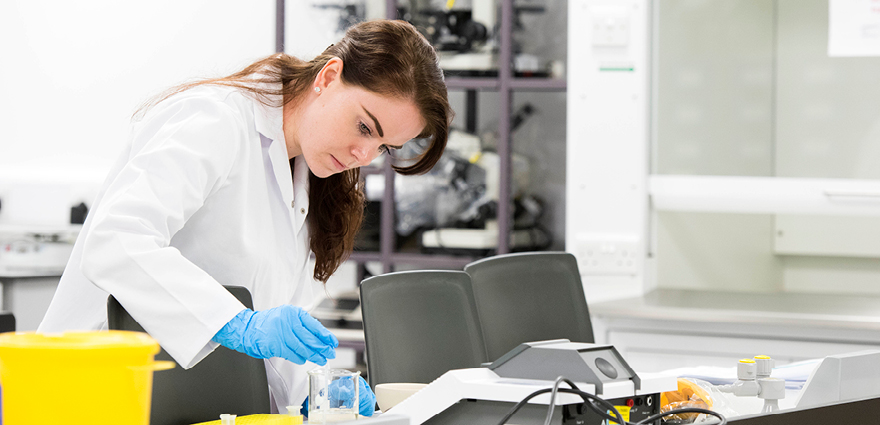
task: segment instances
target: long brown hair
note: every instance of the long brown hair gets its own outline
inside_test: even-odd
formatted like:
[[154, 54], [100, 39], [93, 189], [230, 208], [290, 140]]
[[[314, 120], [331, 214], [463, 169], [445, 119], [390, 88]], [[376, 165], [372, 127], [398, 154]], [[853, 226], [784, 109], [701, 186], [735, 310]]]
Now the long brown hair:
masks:
[[[324, 52], [308, 62], [282, 53], [262, 59], [227, 77], [203, 80], [178, 86], [143, 108], [139, 112], [172, 95], [199, 85], [212, 84], [231, 86], [247, 91], [262, 103], [273, 106], [273, 99], [283, 99], [284, 104], [301, 99], [325, 64], [335, 56], [343, 61], [341, 78], [344, 83], [360, 87], [378, 94], [413, 100], [427, 125], [418, 138], [429, 139], [429, 146], [419, 155], [404, 166], [392, 165], [396, 172], [407, 175], [427, 172], [436, 164], [445, 149], [452, 113], [447, 98], [447, 91], [435, 49], [412, 25], [404, 21], [376, 20], [359, 23], [349, 28], [341, 41], [328, 47]], [[325, 283], [353, 250], [355, 237], [363, 218], [364, 196], [358, 167], [322, 179], [310, 173], [308, 224], [310, 235], [310, 248], [316, 258], [314, 278]]]

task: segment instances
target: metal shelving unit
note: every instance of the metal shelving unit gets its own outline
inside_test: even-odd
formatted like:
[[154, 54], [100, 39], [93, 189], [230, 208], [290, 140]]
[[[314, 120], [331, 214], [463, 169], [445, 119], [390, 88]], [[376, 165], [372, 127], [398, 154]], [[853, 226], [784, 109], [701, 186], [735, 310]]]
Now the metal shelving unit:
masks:
[[[463, 90], [467, 92], [469, 108], [476, 105], [476, 95], [478, 91], [497, 91], [500, 97], [497, 152], [500, 159], [500, 179], [499, 200], [512, 200], [511, 173], [511, 129], [512, 99], [514, 91], [566, 91], [566, 81], [561, 79], [514, 77], [512, 66], [512, 30], [514, 15], [513, 0], [501, 0], [501, 11], [499, 33], [499, 68], [498, 77], [447, 77], [446, 82], [449, 90]], [[380, 248], [378, 252], [355, 251], [350, 259], [357, 262], [381, 262], [384, 273], [392, 272], [394, 264], [411, 264], [428, 267], [449, 268], [462, 268], [477, 257], [394, 252], [396, 235], [394, 229], [395, 216], [394, 193], [395, 174], [389, 161], [385, 161], [381, 170], [371, 169], [363, 172], [372, 174], [383, 173], [385, 178], [385, 189], [381, 205], [380, 228]], [[499, 232], [497, 254], [510, 253], [510, 230], [512, 226], [512, 202], [499, 202], [497, 211]], [[386, 0], [386, 18], [397, 19], [397, 0]]]

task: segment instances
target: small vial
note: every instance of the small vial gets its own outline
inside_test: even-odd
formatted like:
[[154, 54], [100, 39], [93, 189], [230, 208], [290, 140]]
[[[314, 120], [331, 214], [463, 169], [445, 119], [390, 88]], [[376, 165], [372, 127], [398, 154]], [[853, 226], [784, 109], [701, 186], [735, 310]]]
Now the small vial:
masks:
[[235, 423], [236, 415], [232, 414], [222, 414], [220, 415], [221, 425], [235, 425]]
[[297, 405], [287, 406], [287, 412], [288, 416], [292, 417], [291, 425], [298, 425], [303, 424], [304, 417], [301, 413], [302, 409], [302, 405], [296, 406]]

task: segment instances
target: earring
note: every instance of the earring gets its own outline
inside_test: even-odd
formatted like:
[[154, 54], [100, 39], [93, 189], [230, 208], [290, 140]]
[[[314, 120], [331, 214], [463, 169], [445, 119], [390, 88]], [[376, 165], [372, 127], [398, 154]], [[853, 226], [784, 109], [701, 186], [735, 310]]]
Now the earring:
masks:
[[319, 94], [320, 94], [321, 90], [321, 88], [316, 86], [317, 87], [314, 87], [315, 92]]

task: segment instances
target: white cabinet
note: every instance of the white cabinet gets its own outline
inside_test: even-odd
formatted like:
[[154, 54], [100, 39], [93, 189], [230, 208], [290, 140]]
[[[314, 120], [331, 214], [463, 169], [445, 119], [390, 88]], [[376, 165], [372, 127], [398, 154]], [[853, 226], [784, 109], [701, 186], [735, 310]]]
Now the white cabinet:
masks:
[[[879, 57], [843, 58], [828, 56], [829, 2], [824, 0], [691, 1], [687, 0], [570, 0], [569, 5], [569, 62], [567, 140], [566, 250], [577, 255], [587, 294], [611, 286], [616, 293], [650, 292], [653, 288], [684, 288], [710, 291], [795, 292], [880, 295], [880, 252], [876, 235], [880, 233], [880, 152], [878, 140], [880, 98], [876, 81], [880, 66]], [[625, 20], [623, 41], [607, 42], [604, 27], [582, 24]], [[623, 240], [636, 258], [614, 258], [611, 268], [595, 257], [597, 243], [609, 253], [623, 252]]]

